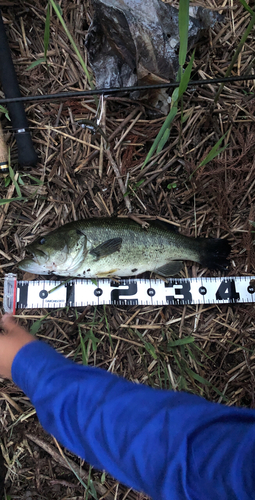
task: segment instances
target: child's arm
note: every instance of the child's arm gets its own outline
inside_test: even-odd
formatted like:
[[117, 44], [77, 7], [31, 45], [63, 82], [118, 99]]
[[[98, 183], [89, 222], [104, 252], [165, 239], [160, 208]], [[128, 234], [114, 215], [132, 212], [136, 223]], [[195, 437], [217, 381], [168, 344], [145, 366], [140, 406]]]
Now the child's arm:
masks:
[[[222, 500], [249, 500], [254, 498], [255, 484], [255, 410], [238, 409], [211, 403], [197, 396], [170, 391], [157, 390], [138, 384], [134, 384], [100, 369], [78, 365], [63, 357], [43, 342], [29, 342], [30, 338], [21, 333], [24, 345], [15, 356], [12, 366], [13, 381], [24, 391], [34, 404], [43, 427], [69, 449], [99, 469], [105, 469], [120, 481], [135, 489], [143, 491], [158, 500]], [[4, 354], [0, 337], [0, 368], [3, 364]]]

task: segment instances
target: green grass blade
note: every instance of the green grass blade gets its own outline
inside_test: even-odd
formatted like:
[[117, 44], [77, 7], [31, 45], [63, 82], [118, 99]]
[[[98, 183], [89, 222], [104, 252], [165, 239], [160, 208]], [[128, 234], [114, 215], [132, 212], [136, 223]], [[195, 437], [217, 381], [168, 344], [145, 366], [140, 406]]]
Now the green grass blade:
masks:
[[45, 61], [47, 58], [47, 53], [49, 44], [50, 34], [50, 2], [48, 2], [47, 8], [45, 25], [44, 36], [44, 55]]
[[[237, 49], [225, 74], [224, 77], [228, 77], [229, 76], [231, 72], [246, 41], [255, 23], [255, 14], [254, 12], [250, 22], [243, 35], [238, 45]], [[214, 103], [216, 104], [221, 93], [223, 88], [224, 88], [225, 83], [221, 83], [221, 84], [216, 94], [214, 99]]]
[[164, 123], [159, 132], [150, 149], [142, 166], [142, 170], [151, 158], [156, 150], [157, 147], [160, 141], [168, 127], [170, 126], [175, 117], [177, 113], [177, 106], [173, 106]]
[[9, 121], [10, 121], [9, 113], [8, 112], [7, 108], [3, 107], [5, 106], [0, 105], [0, 113], [4, 113], [4, 114]]
[[217, 142], [212, 148], [207, 155], [196, 168], [192, 173], [189, 178], [189, 181], [195, 173], [200, 167], [204, 166], [211, 161], [222, 152], [227, 148], [228, 144], [219, 149], [218, 149], [225, 137], [228, 132], [228, 130]]
[[199, 166], [200, 167], [204, 166], [205, 165], [211, 161], [222, 152], [224, 152], [228, 145], [227, 143], [226, 145], [212, 153], [213, 147], [212, 149], [209, 153], [207, 157], [203, 160]]
[[15, 187], [18, 197], [22, 198], [22, 196], [18, 183], [15, 179], [14, 172], [11, 166], [9, 164], [9, 174], [12, 181]]
[[20, 174], [18, 178], [18, 184], [19, 182], [20, 186], [25, 186], [25, 183], [22, 178]]
[[79, 334], [80, 342], [82, 357], [82, 361], [83, 365], [87, 365], [87, 355], [86, 348], [81, 332], [81, 330], [78, 324], [78, 328]]
[[89, 476], [87, 482], [87, 488], [86, 493], [85, 500], [88, 500], [89, 496], [87, 495], [91, 494], [95, 499], [99, 498], [97, 496], [97, 493], [93, 483], [93, 480], [91, 478], [92, 466], [89, 466]]
[[177, 104], [179, 96], [179, 87], [178, 87], [176, 88], [175, 88], [172, 94], [171, 99], [171, 108], [176, 104]]
[[27, 177], [32, 180], [38, 185], [40, 186], [43, 185], [43, 181], [37, 178], [36, 178], [29, 174], [23, 174], [23, 177]]
[[[68, 466], [73, 473], [76, 477], [82, 486], [83, 486], [85, 490], [86, 492], [91, 484], [91, 483], [87, 485], [84, 482], [74, 469], [71, 464], [68, 460], [66, 456], [64, 454], [64, 458], [68, 465]], [[98, 500], [98, 496], [97, 496], [96, 492], [94, 493], [95, 492], [90, 489], [89, 492], [92, 497], [96, 500]]]
[[34, 322], [30, 329], [30, 333], [33, 335], [35, 335], [39, 330], [42, 325], [43, 321], [51, 314], [50, 312], [48, 313], [39, 319]]
[[74, 50], [88, 80], [90, 86], [92, 90], [95, 88], [93, 83], [89, 72], [81, 55], [70, 32], [69, 31], [61, 14], [61, 12], [58, 5], [56, 4], [54, 0], [49, 0], [61, 24]]
[[38, 60], [32, 62], [26, 69], [26, 71], [28, 71], [36, 67], [41, 64], [46, 63], [47, 63], [47, 61], [45, 57], [44, 57], [37, 59]]
[[181, 77], [179, 88], [179, 98], [183, 95], [187, 88], [190, 80], [191, 73], [195, 55], [195, 50], [194, 50], [191, 57], [189, 62], [184, 72]]
[[89, 339], [90, 339], [92, 344], [92, 348], [94, 352], [97, 350], [97, 344], [99, 344], [101, 342], [100, 339], [97, 338], [94, 333], [92, 327], [89, 332]]
[[186, 89], [189, 81], [195, 54], [194, 51], [188, 65], [183, 74], [182, 73], [182, 66], [185, 64], [188, 44], [189, 9], [189, 0], [180, 0], [179, 5], [179, 34], [180, 38], [179, 61], [180, 66], [176, 81], [180, 80], [180, 86], [173, 91], [172, 96], [172, 107], [165, 121], [153, 143], [148, 153], [142, 166], [142, 170], [152, 157], [155, 151], [158, 153], [163, 149], [166, 143], [169, 138], [171, 125], [177, 113], [177, 106], [179, 98], [182, 96]]
[[30, 333], [33, 335], [35, 335], [39, 330], [42, 325], [44, 318], [45, 320], [45, 315], [44, 317], [40, 319], [35, 321], [31, 327], [30, 329]]
[[135, 330], [136, 333], [139, 338], [143, 343], [145, 348], [150, 355], [155, 359], [157, 359], [157, 354], [156, 354], [154, 346], [149, 342], [146, 342], [144, 338], [138, 330]]
[[188, 368], [187, 367], [187, 372], [193, 379], [202, 384], [206, 386], [210, 387], [215, 391], [217, 395], [221, 396], [224, 400], [225, 401], [227, 401], [227, 399], [222, 392], [215, 387], [215, 386], [198, 374], [192, 370]]
[[[87, 365], [88, 361], [88, 360], [85, 343], [83, 337], [82, 338], [81, 328], [79, 324], [77, 325], [78, 329], [79, 337], [80, 341], [80, 345], [82, 356], [82, 361], [83, 365]], [[78, 313], [76, 309], [75, 310], [76, 321], [78, 318]]]
[[188, 37], [189, 15], [189, 0], [180, 0], [179, 3], [179, 35], [180, 39], [179, 60], [179, 64], [181, 67], [185, 64], [187, 52], [188, 44]]
[[47, 7], [45, 24], [44, 37], [44, 57], [40, 58], [35, 61], [34, 61], [26, 68], [26, 72], [27, 71], [31, 70], [41, 64], [46, 63], [47, 65], [47, 54], [49, 45], [50, 33], [50, 2], [49, 0]]
[[193, 336], [189, 337], [178, 339], [174, 341], [169, 341], [167, 345], [169, 347], [167, 348], [171, 348], [174, 347], [188, 344], [193, 343], [194, 343], [195, 339], [196, 338], [192, 337]]
[[227, 145], [220, 149], [220, 150], [218, 149], [226, 135], [226, 132], [217, 142], [212, 148], [208, 154], [201, 162], [199, 165], [199, 167], [201, 167], [205, 165], [211, 161], [226, 148]]
[[110, 327], [109, 325], [107, 316], [106, 311], [106, 307], [107, 306], [103, 305], [104, 316], [106, 327], [109, 337], [109, 341], [112, 349], [114, 349], [113, 343], [110, 331]]
[[24, 201], [28, 199], [21, 197], [15, 197], [17, 198], [4, 199], [0, 199], [0, 205], [4, 205], [8, 203], [10, 203], [16, 201]]
[[19, 185], [15, 179], [14, 182], [14, 183], [18, 197], [22, 198], [20, 197], [22, 197], [21, 191]]
[[165, 132], [158, 145], [157, 150], [156, 152], [159, 153], [164, 147], [170, 135], [170, 128], [168, 128]]
[[254, 12], [246, 2], [245, 0], [239, 0], [240, 2], [247, 11], [252, 15], [254, 14]]

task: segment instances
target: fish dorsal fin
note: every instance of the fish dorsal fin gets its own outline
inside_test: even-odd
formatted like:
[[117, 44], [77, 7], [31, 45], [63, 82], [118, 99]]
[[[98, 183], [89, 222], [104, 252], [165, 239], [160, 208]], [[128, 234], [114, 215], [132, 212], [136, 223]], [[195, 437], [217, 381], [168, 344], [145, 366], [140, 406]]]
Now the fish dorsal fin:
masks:
[[177, 233], [179, 232], [178, 227], [170, 222], [163, 221], [159, 219], [157, 219], [153, 221], [149, 221], [149, 224], [160, 229], [171, 231]]
[[122, 238], [113, 238], [104, 242], [96, 247], [92, 249], [88, 252], [98, 260], [103, 257], [109, 256], [110, 255], [120, 250], [122, 242]]
[[154, 269], [154, 272], [165, 277], [174, 276], [172, 275], [178, 274], [181, 270], [183, 266], [183, 262], [181, 261], [171, 261], [166, 264], [156, 269]]

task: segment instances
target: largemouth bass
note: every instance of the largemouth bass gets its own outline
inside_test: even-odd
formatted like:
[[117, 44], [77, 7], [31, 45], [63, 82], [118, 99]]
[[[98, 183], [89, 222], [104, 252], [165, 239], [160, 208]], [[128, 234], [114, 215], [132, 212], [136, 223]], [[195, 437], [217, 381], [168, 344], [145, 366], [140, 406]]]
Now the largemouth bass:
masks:
[[226, 240], [220, 239], [194, 238], [182, 235], [169, 223], [158, 220], [149, 222], [149, 228], [145, 229], [133, 220], [121, 218], [91, 218], [68, 223], [44, 236], [40, 237], [25, 248], [34, 256], [23, 260], [19, 264], [19, 269], [33, 273], [43, 275], [51, 274], [60, 276], [89, 278], [116, 277], [129, 277], [140, 274], [146, 271], [151, 271], [165, 277], [175, 275], [181, 270], [184, 260], [189, 260], [197, 262], [203, 266], [215, 269], [224, 269], [227, 264], [227, 257], [230, 251], [230, 245]]

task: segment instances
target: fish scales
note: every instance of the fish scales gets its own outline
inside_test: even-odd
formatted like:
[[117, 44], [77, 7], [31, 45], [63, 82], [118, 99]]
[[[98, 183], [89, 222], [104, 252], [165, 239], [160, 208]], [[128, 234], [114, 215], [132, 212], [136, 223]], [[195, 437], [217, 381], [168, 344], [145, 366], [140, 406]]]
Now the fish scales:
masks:
[[[199, 256], [196, 247], [191, 249], [191, 243], [190, 239], [180, 234], [151, 225], [148, 230], [143, 229], [142, 226], [131, 220], [125, 220], [117, 219], [113, 225], [111, 219], [105, 220], [102, 225], [102, 220], [100, 219], [90, 224], [86, 220], [81, 223], [77, 222], [77, 229], [81, 228], [87, 235], [88, 239], [93, 247], [94, 247], [112, 238], [118, 237], [122, 239], [122, 244], [119, 251], [106, 257], [104, 261], [101, 261], [101, 265], [105, 264], [107, 266], [114, 263], [119, 266], [128, 264], [136, 266], [146, 265], [147, 267], [149, 262], [155, 264], [155, 268], [170, 260], [174, 260], [180, 258], [193, 260]], [[92, 255], [88, 260], [93, 263]], [[193, 253], [194, 258], [191, 258], [191, 253]]]
[[97, 277], [120, 277], [133, 276], [146, 271], [153, 271], [164, 276], [169, 276], [180, 271], [183, 260], [193, 260], [209, 267], [219, 268], [226, 265], [226, 258], [231, 248], [226, 240], [187, 237], [177, 232], [172, 225], [161, 221], [151, 221], [148, 230], [130, 219], [118, 218], [93, 218], [68, 223], [56, 230], [38, 239], [26, 248], [33, 255], [33, 259], [24, 259], [19, 265], [20, 269], [39, 274], [53, 274], [61, 276], [84, 277], [88, 278]]

